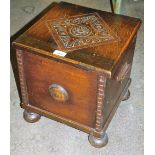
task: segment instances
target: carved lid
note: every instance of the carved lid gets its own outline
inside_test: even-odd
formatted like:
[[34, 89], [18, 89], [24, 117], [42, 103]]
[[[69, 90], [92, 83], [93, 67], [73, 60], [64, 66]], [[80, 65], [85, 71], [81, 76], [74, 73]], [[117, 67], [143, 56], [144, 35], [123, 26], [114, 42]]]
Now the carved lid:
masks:
[[[140, 19], [125, 16], [117, 15], [110, 13], [75, 5], [69, 3], [63, 2], [49, 6], [47, 13], [43, 13], [42, 17], [38, 20], [24, 33], [14, 42], [17, 45], [31, 49], [46, 55], [59, 58], [77, 64], [84, 64], [89, 67], [92, 67], [105, 70], [111, 72], [114, 67], [121, 58], [125, 52], [128, 46], [131, 41], [136, 35], [141, 23]], [[52, 53], [56, 50], [64, 51], [67, 54], [63, 57], [57, 56]]]
[[47, 21], [47, 26], [54, 40], [57, 44], [59, 50], [64, 51], [68, 53], [68, 51], [72, 51], [80, 49], [98, 46], [104, 44], [108, 44], [112, 42], [115, 42], [120, 41], [119, 37], [115, 34], [97, 12], [93, 12], [95, 13], [90, 13], [72, 16], [65, 17]]

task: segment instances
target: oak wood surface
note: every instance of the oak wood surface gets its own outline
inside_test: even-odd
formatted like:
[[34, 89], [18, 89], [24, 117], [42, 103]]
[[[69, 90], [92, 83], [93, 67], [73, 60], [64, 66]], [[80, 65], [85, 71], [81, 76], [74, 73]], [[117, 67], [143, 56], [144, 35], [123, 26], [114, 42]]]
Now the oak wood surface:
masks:
[[[17, 38], [13, 43], [14, 47], [16, 48], [18, 65], [20, 80], [20, 86], [22, 97], [21, 106], [25, 109], [30, 110], [70, 125], [98, 137], [102, 136], [109, 124], [120, 102], [122, 97], [128, 89], [130, 81], [130, 75], [132, 64], [137, 32], [141, 22], [139, 19], [120, 15], [116, 15], [106, 12], [75, 5], [64, 2], [56, 3], [47, 9], [44, 15], [35, 21], [32, 26]], [[70, 51], [65, 51], [68, 53], [64, 58], [53, 54], [54, 50], [59, 48], [45, 23], [49, 20], [61, 18], [65, 18], [76, 15], [79, 15], [97, 12], [108, 25], [111, 30], [119, 36], [119, 40], [112, 42], [107, 42], [101, 45]], [[64, 87], [66, 98], [59, 89], [54, 90], [56, 100], [51, 96], [52, 91], [49, 91], [49, 87], [54, 84]]]

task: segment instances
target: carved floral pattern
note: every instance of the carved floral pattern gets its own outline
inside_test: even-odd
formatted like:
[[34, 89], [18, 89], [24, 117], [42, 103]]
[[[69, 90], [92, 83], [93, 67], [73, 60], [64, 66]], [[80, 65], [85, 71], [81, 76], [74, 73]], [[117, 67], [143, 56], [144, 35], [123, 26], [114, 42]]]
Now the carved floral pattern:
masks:
[[58, 19], [47, 21], [47, 24], [50, 31], [51, 32], [54, 39], [61, 51], [70, 51], [74, 50], [88, 47], [95, 46], [100, 45], [98, 44], [108, 43], [112, 41], [117, 41], [119, 40], [117, 36], [109, 27], [104, 20], [100, 17], [98, 13], [91, 13], [82, 15], [74, 16], [70, 16], [72, 17]]

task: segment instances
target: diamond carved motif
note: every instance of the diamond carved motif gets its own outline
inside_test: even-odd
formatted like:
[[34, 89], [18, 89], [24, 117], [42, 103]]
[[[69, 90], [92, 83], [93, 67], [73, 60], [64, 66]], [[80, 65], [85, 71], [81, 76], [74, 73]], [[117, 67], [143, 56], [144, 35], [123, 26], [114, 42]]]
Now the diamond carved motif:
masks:
[[111, 30], [104, 20], [100, 17], [98, 13], [93, 13], [85, 14], [64, 18], [51, 20], [47, 21], [47, 25], [49, 29], [52, 34], [53, 38], [57, 44], [60, 50], [65, 51], [71, 51], [83, 48], [91, 47], [106, 43], [114, 42], [119, 40], [118, 36]]

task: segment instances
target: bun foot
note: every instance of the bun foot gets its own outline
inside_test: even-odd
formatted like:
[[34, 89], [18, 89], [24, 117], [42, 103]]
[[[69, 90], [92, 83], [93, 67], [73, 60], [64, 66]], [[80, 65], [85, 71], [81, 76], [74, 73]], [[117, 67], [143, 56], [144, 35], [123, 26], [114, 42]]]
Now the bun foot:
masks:
[[123, 95], [122, 101], [125, 101], [129, 99], [130, 97], [130, 91], [128, 89], [127, 91], [124, 96]]
[[25, 110], [24, 110], [23, 114], [23, 118], [26, 119], [24, 120], [30, 123], [34, 123], [38, 121], [41, 117], [42, 116], [38, 114], [33, 112], [29, 112]]
[[100, 138], [95, 137], [91, 135], [88, 136], [88, 139], [91, 145], [97, 148], [101, 148], [105, 146], [106, 146], [106, 145], [108, 142], [108, 136], [105, 132], [105, 134], [102, 134], [104, 135]]

